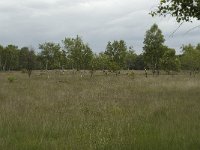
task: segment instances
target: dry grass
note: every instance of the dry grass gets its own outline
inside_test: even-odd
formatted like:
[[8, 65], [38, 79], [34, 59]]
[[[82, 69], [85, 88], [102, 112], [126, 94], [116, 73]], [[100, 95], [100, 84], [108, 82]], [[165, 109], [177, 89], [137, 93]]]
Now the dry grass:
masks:
[[[77, 149], [115, 149], [124, 149], [153, 150], [157, 149], [162, 150], [179, 150], [200, 150], [200, 76], [190, 78], [188, 75], [179, 75], [173, 76], [162, 75], [158, 77], [150, 77], [146, 79], [141, 72], [136, 72], [134, 78], [130, 76], [124, 75], [116, 76], [111, 74], [103, 77], [99, 71], [92, 79], [87, 72], [81, 79], [80, 73], [73, 74], [70, 70], [63, 75], [51, 71], [49, 80], [46, 74], [34, 73], [31, 79], [25, 74], [19, 72], [7, 73], [0, 73], [0, 149], [7, 150], [27, 150], [50, 149], [54, 150]], [[16, 79], [13, 83], [9, 83], [8, 77], [13, 77]]]

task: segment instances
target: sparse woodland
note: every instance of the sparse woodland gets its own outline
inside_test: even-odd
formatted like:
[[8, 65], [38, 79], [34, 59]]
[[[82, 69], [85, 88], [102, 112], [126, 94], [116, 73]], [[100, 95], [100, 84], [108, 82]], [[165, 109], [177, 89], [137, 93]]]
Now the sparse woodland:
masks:
[[34, 51], [33, 48], [24, 47], [20, 49], [14, 45], [9, 45], [4, 47], [0, 45], [0, 71], [11, 71], [24, 70], [28, 71], [30, 76], [32, 70], [52, 70], [56, 69], [65, 70], [69, 70], [73, 69], [78, 70], [106, 70], [110, 71], [127, 70], [143, 70], [145, 69], [152, 70], [153, 74], [157, 73], [158, 75], [160, 70], [164, 70], [168, 74], [173, 71], [178, 72], [181, 70], [188, 70], [194, 72], [198, 72], [200, 67], [200, 44], [196, 45], [182, 45], [182, 54], [177, 55], [176, 50], [168, 47], [164, 44], [165, 40], [164, 36], [161, 31], [155, 23], [146, 33], [144, 40], [143, 54], [137, 55], [132, 46], [128, 46], [124, 40], [115, 41], [111, 42], [109, 41], [104, 51], [98, 54], [94, 53], [87, 43], [84, 43], [82, 39], [78, 36], [75, 38], [66, 38], [61, 42], [62, 44], [50, 42], [39, 44], [39, 52]]
[[[158, 26], [155, 23], [145, 34], [143, 52], [139, 55], [136, 54], [133, 47], [126, 44], [125, 40], [113, 41], [109, 41], [105, 49], [100, 53], [96, 53], [78, 36], [74, 38], [66, 38], [59, 43], [48, 42], [39, 44], [38, 51], [28, 47], [20, 48], [14, 45], [0, 46], [0, 150], [200, 150], [200, 76], [199, 72], [200, 66], [200, 44], [196, 45], [182, 45], [182, 54], [176, 54], [176, 50], [165, 45], [165, 38]], [[153, 15], [171, 15], [177, 18], [177, 22], [186, 21], [190, 21], [194, 18], [199, 19], [199, 0], [161, 0], [158, 9], [150, 13]]]

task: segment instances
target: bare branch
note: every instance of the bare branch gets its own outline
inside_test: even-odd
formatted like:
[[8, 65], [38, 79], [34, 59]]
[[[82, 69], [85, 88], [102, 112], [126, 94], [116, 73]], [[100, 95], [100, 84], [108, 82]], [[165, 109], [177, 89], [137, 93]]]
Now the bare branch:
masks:
[[173, 37], [174, 35], [179, 29], [183, 24], [185, 22], [181, 22], [183, 23], [180, 23], [178, 27], [171, 33], [169, 37]]

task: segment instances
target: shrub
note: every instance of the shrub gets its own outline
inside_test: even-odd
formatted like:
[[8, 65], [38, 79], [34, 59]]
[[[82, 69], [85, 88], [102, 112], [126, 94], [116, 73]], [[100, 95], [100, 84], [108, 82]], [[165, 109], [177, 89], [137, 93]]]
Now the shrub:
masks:
[[13, 77], [8, 77], [8, 79], [9, 83], [13, 83], [16, 79]]

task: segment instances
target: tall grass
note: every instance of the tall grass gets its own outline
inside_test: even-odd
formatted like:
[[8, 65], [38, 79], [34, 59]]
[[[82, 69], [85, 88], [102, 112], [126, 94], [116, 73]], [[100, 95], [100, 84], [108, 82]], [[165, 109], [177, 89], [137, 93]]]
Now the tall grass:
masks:
[[[92, 77], [87, 73], [82, 77], [77, 73], [68, 72], [63, 75], [57, 73], [51, 72], [49, 80], [46, 74], [40, 74], [36, 71], [29, 80], [28, 75], [17, 72], [12, 73], [0, 73], [0, 149], [5, 150], [54, 150], [77, 149], [86, 150], [101, 149], [116, 150], [120, 149], [153, 150], [189, 150], [200, 150], [200, 76], [190, 77], [187, 75], [180, 75], [172, 76], [162, 75], [158, 77], [152, 77], [146, 78], [140, 72], [136, 72], [133, 78], [127, 75], [116, 76], [111, 74], [106, 76], [99, 73]], [[17, 80], [12, 83], [8, 83], [7, 76], [14, 76]]]

